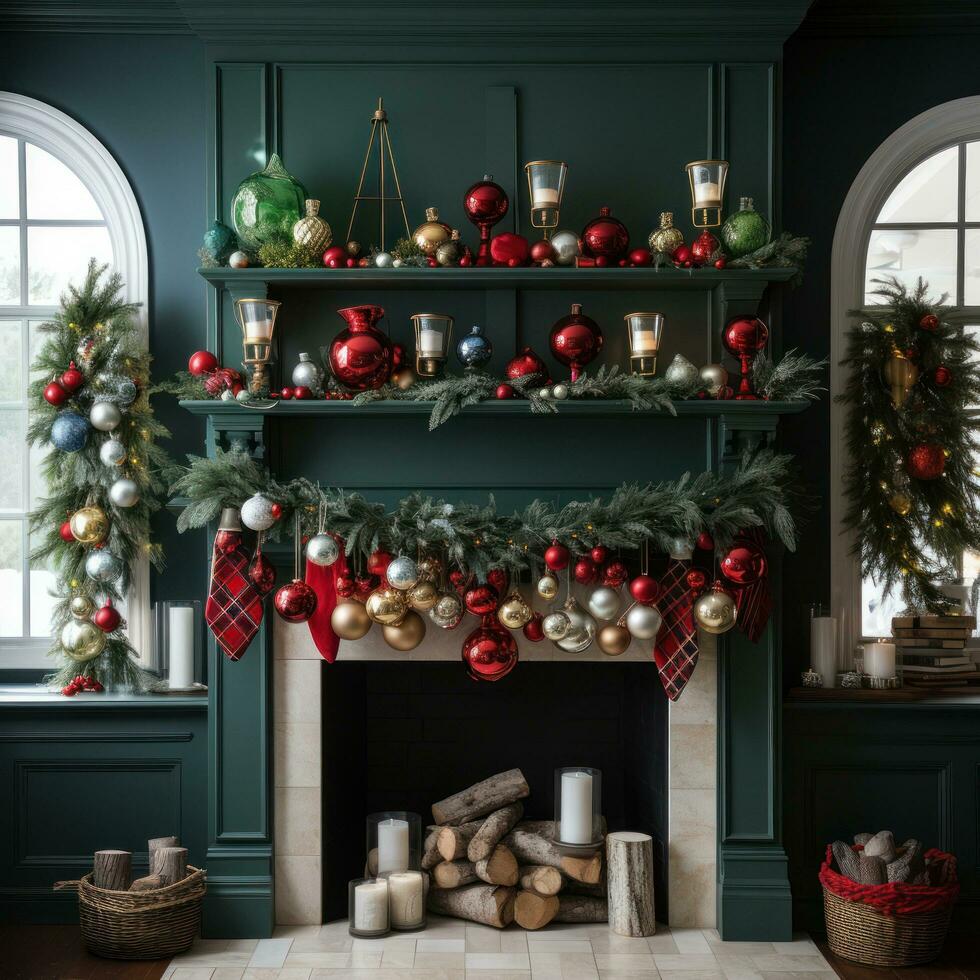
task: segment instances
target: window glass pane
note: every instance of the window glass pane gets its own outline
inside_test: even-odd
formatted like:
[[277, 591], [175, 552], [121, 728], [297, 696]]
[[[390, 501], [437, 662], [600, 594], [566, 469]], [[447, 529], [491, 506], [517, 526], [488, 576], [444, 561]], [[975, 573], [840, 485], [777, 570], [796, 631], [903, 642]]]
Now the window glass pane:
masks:
[[868, 250], [866, 270], [865, 303], [871, 305], [882, 303], [881, 297], [871, 294], [875, 288], [872, 279], [892, 276], [912, 288], [920, 276], [929, 283], [931, 295], [937, 299], [941, 293], [949, 293], [951, 303], [956, 300], [956, 265], [957, 255], [956, 234], [955, 230], [876, 230], [871, 233]]
[[26, 387], [22, 375], [23, 366], [22, 349], [23, 327], [22, 321], [0, 319], [0, 401], [15, 401], [22, 402], [26, 396]]
[[[55, 574], [45, 568], [37, 567], [30, 570], [30, 636], [35, 637], [50, 636], [55, 604], [59, 601], [52, 593], [57, 583]], [[31, 547], [34, 547], [41, 542], [32, 535]]]
[[980, 305], [980, 229], [965, 229], [964, 293], [964, 304], [968, 306], [975, 305]]
[[0, 227], [0, 304], [13, 305], [20, 305], [20, 261], [19, 228], [10, 226]]
[[18, 170], [17, 141], [13, 138], [0, 136], [0, 219], [14, 219], [19, 217], [19, 193]]
[[23, 558], [22, 535], [23, 523], [19, 520], [0, 520], [0, 637], [22, 636], [23, 622]]
[[24, 487], [24, 471], [25, 455], [22, 448], [26, 445], [26, 427], [27, 411], [22, 409], [0, 409], [0, 446], [4, 447], [4, 465], [0, 467], [0, 510], [25, 510]]
[[893, 190], [878, 216], [877, 223], [896, 222], [952, 222], [957, 220], [957, 195], [958, 147], [951, 147], [932, 156], [913, 169]]
[[89, 259], [93, 257], [101, 263], [112, 261], [112, 252], [107, 229], [103, 227], [29, 227], [28, 233], [29, 304], [57, 305], [61, 294], [70, 282], [80, 283], [85, 275]]
[[900, 597], [889, 595], [882, 595], [881, 590], [871, 578], [862, 581], [862, 636], [872, 638], [890, 636], [892, 632], [891, 619], [902, 612], [903, 604]]
[[966, 185], [965, 220], [970, 221], [980, 221], [980, 142], [966, 144]]
[[101, 220], [103, 216], [93, 197], [76, 175], [64, 164], [46, 151], [28, 143], [26, 147], [26, 169], [27, 215], [28, 219], [88, 219]]

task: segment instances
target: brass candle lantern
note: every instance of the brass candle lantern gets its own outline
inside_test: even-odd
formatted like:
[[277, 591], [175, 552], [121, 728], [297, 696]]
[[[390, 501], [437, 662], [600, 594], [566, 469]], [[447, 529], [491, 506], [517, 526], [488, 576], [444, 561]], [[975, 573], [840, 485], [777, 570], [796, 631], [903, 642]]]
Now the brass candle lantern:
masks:
[[531, 205], [531, 227], [544, 229], [544, 236], [547, 240], [549, 232], [558, 226], [561, 204], [567, 172], [567, 164], [562, 161], [540, 160], [525, 164]]
[[436, 313], [418, 313], [411, 316], [414, 326], [416, 345], [416, 373], [421, 377], [434, 377], [441, 374], [447, 360], [454, 319], [451, 315]]
[[258, 393], [268, 385], [267, 365], [271, 359], [273, 335], [280, 302], [261, 298], [243, 298], [235, 301], [235, 316], [242, 330], [244, 351], [243, 362], [251, 372], [248, 388], [253, 395]]
[[664, 315], [658, 312], [633, 312], [625, 315], [632, 373], [642, 376], [655, 376], [657, 356], [664, 325]]
[[688, 163], [685, 168], [688, 174], [692, 198], [692, 222], [695, 227], [704, 228], [719, 226], [722, 222], [722, 204], [729, 163], [722, 160], [702, 160]]

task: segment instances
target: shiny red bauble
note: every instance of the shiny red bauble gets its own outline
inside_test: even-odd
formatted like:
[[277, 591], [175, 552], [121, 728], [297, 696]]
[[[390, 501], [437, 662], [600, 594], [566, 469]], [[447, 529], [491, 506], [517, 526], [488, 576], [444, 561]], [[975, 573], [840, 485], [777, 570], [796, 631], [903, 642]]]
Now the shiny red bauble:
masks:
[[696, 264], [703, 265], [712, 260], [712, 256], [717, 252], [720, 246], [719, 240], [705, 228], [701, 233], [690, 245], [690, 260]]
[[581, 557], [576, 561], [573, 574], [576, 582], [580, 584], [589, 584], [594, 580], [596, 573], [596, 566], [590, 557]]
[[723, 270], [727, 265], [727, 261], [724, 257], [720, 257], [714, 261], [714, 268], [718, 270]]
[[937, 330], [940, 322], [938, 316], [934, 314], [929, 313], [922, 316], [919, 322], [919, 327], [924, 330], [932, 332]]
[[299, 579], [295, 579], [277, 589], [274, 599], [274, 608], [281, 618], [290, 623], [298, 623], [308, 621], [315, 611], [317, 604], [317, 596], [313, 588]]
[[242, 534], [241, 530], [237, 530], [219, 529], [216, 533], [214, 540], [214, 547], [217, 552], [224, 554], [230, 554], [236, 550], [241, 544], [242, 540]]
[[[341, 264], [346, 265], [347, 254], [345, 248], [341, 246], [331, 246], [325, 250], [322, 257], [323, 265], [327, 267], [338, 268]], [[335, 262], [335, 265], [331, 266], [331, 262]]]
[[767, 565], [767, 559], [762, 549], [753, 544], [743, 542], [732, 546], [720, 562], [720, 571], [723, 577], [733, 584], [743, 586], [753, 584], [766, 575]]
[[61, 376], [59, 380], [62, 387], [69, 393], [73, 393], [81, 387], [84, 383], [84, 375], [76, 366], [74, 361], [71, 361], [69, 367]]
[[485, 616], [489, 615], [496, 611], [499, 603], [499, 594], [495, 588], [488, 584], [478, 584], [466, 590], [463, 599], [466, 609], [474, 615]]
[[506, 570], [502, 568], [492, 568], [487, 575], [487, 582], [497, 591], [498, 596], [506, 594], [509, 583], [509, 576]]
[[188, 371], [195, 376], [199, 376], [215, 370], [218, 366], [218, 362], [216, 356], [211, 352], [204, 350], [199, 350], [192, 354], [188, 361]]
[[253, 558], [248, 568], [247, 575], [249, 580], [255, 587], [258, 592], [263, 596], [267, 595], [274, 588], [276, 580], [276, 572], [273, 563], [261, 552], [257, 552]]
[[395, 342], [392, 346], [392, 367], [398, 367], [405, 363], [406, 353], [404, 345]]
[[604, 565], [608, 557], [608, 550], [605, 546], [597, 545], [591, 549], [590, 556], [593, 562], [598, 566]]
[[632, 596], [638, 603], [646, 605], [655, 602], [660, 594], [660, 586], [657, 580], [651, 576], [642, 573], [631, 581], [629, 587]]
[[496, 400], [506, 400], [516, 398], [516, 392], [512, 385], [506, 384], [501, 384], [496, 389], [495, 394]]
[[283, 508], [281, 504], [277, 502], [273, 502], [270, 506], [270, 513], [274, 520], [279, 520], [283, 512]]
[[652, 261], [652, 254], [648, 248], [638, 248], [632, 250], [629, 255], [629, 261], [633, 266], [642, 267], [650, 265]]
[[570, 367], [572, 381], [577, 380], [583, 367], [594, 359], [603, 347], [603, 336], [600, 327], [593, 319], [583, 314], [581, 304], [572, 304], [571, 313], [561, 318], [553, 325], [549, 338], [549, 343], [552, 354], [559, 362]]
[[93, 623], [101, 630], [106, 633], [111, 633], [119, 627], [121, 620], [121, 615], [108, 599], [107, 599], [104, 605], [95, 612], [92, 618]]
[[507, 232], [494, 236], [490, 243], [490, 255], [495, 263], [517, 266], [522, 265], [527, 262], [530, 255], [530, 247], [526, 237], [516, 234]]
[[541, 358], [528, 346], [508, 362], [505, 369], [505, 376], [512, 379], [537, 374], [543, 379], [547, 377], [547, 369]]
[[60, 406], [68, 399], [69, 394], [58, 381], [52, 381], [43, 389], [43, 398], [50, 404], [54, 406]]
[[553, 542], [544, 552], [544, 561], [549, 570], [554, 571], [559, 571], [564, 569], [568, 566], [570, 559], [570, 555], [567, 548], [557, 542]]
[[906, 469], [909, 476], [921, 480], [931, 480], [938, 479], [944, 472], [946, 457], [943, 447], [934, 443], [921, 443], [912, 448], [906, 462]]
[[370, 595], [380, 583], [380, 577], [375, 575], [365, 574], [358, 574], [354, 581], [354, 598], [364, 603]]
[[531, 619], [523, 628], [523, 633], [526, 639], [532, 642], [540, 642], [544, 639], [543, 626], [543, 615], [539, 612], [534, 612]]
[[691, 248], [687, 245], [679, 245], [673, 252], [671, 257], [674, 262], [682, 265], [687, 262], [691, 262]]
[[461, 654], [463, 662], [474, 680], [485, 681], [497, 681], [507, 675], [518, 663], [518, 651], [517, 644], [510, 632], [489, 616], [484, 619], [483, 624], [475, 629], [464, 639]]
[[477, 226], [480, 232], [480, 244], [476, 264], [481, 266], [488, 264], [490, 255], [489, 242], [492, 227], [504, 217], [509, 207], [509, 200], [504, 189], [486, 174], [484, 179], [472, 185], [464, 194], [463, 206], [468, 219]]
[[450, 583], [461, 598], [470, 579], [468, 575], [460, 569], [454, 569], [449, 574], [449, 579]]
[[692, 568], [685, 574], [685, 582], [689, 589], [694, 593], [699, 595], [706, 589], [708, 582], [708, 576], [706, 572], [699, 568]]
[[367, 569], [370, 574], [381, 577], [385, 575], [389, 564], [392, 560], [392, 555], [386, 551], [376, 550], [370, 554], [367, 560]]
[[627, 581], [629, 574], [626, 564], [620, 560], [615, 560], [608, 563], [603, 570], [603, 584], [608, 587], [619, 588]]
[[313, 394], [310, 388], [306, 386], [297, 386], [293, 388], [293, 397], [298, 400], [307, 400], [312, 398]]
[[940, 387], [946, 387], [952, 382], [953, 376], [952, 371], [944, 365], [938, 365], [933, 372], [933, 380], [936, 385]]
[[293, 388], [288, 386], [284, 386], [279, 393], [279, 397], [283, 400], [291, 400], [293, 397]]
[[328, 357], [331, 370], [339, 381], [350, 390], [362, 391], [381, 387], [388, 379], [392, 370], [393, 348], [390, 340], [376, 325], [384, 315], [383, 308], [372, 305], [364, 305], [339, 310], [338, 314], [348, 323], [347, 328], [338, 333], [330, 344]]
[[589, 222], [582, 231], [581, 237], [584, 254], [609, 261], [616, 261], [625, 256], [629, 248], [629, 233], [624, 223], [611, 216], [609, 207], [602, 207], [598, 217]]
[[714, 549], [714, 542], [711, 534], [706, 531], [700, 533], [697, 538], [695, 543], [698, 550], [710, 551]]
[[546, 239], [542, 239], [533, 243], [530, 247], [530, 257], [532, 261], [539, 263], [546, 261], [554, 261], [555, 257], [555, 251], [550, 241]]
[[726, 350], [740, 361], [741, 375], [734, 400], [758, 400], [752, 384], [752, 364], [757, 354], [765, 349], [769, 336], [768, 326], [759, 318], [751, 315], [744, 315], [731, 318], [723, 329], [722, 340]]
[[353, 577], [348, 574], [337, 575], [334, 583], [336, 595], [341, 598], [349, 598], [353, 596], [355, 591], [355, 583]]
[[68, 543], [75, 543], [76, 540], [71, 530], [70, 520], [66, 520], [59, 528], [59, 534], [62, 540]]

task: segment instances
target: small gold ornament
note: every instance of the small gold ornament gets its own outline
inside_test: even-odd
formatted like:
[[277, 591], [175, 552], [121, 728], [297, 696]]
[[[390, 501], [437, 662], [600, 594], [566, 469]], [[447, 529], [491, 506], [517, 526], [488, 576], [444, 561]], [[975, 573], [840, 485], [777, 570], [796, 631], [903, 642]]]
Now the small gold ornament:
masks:
[[368, 597], [365, 604], [366, 611], [371, 620], [382, 625], [396, 625], [404, 619], [409, 609], [405, 594], [395, 589], [388, 587], [374, 590]]
[[899, 351], [895, 349], [885, 364], [883, 371], [884, 378], [889, 386], [893, 405], [897, 409], [903, 406], [912, 388], [919, 378], [919, 367]]
[[549, 573], [545, 573], [539, 580], [536, 587], [536, 591], [541, 598], [550, 601], [557, 597], [559, 589], [559, 583], [557, 578]]
[[463, 248], [460, 238], [460, 234], [458, 230], [452, 229], [450, 240], [444, 242], [437, 247], [436, 252], [436, 258], [440, 265], [444, 267], [451, 267], [457, 264], [463, 253]]
[[649, 234], [648, 243], [651, 251], [671, 254], [680, 246], [684, 244], [684, 236], [680, 229], [673, 226], [673, 212], [661, 212], [660, 217], [660, 226]]
[[99, 656], [105, 648], [106, 640], [106, 634], [88, 621], [73, 620], [64, 625], [61, 634], [61, 642], [64, 653], [74, 662], [83, 663], [93, 660]]
[[895, 513], [903, 517], [908, 516], [912, 509], [912, 502], [910, 497], [903, 492], [899, 491], [890, 496], [889, 504]]
[[509, 592], [498, 608], [497, 617], [500, 623], [508, 629], [514, 630], [523, 628], [533, 617], [533, 611], [519, 591], [515, 588]]
[[413, 609], [421, 611], [427, 611], [435, 606], [439, 598], [439, 594], [433, 581], [429, 579], [422, 579], [408, 592], [408, 600]]
[[109, 534], [109, 521], [105, 512], [99, 506], [86, 506], [72, 514], [69, 524], [72, 535], [76, 540], [85, 545], [92, 546], [102, 543]]
[[727, 632], [735, 625], [737, 614], [737, 609], [734, 599], [722, 589], [720, 583], [715, 583], [711, 591], [703, 595], [694, 604], [694, 616], [700, 628], [709, 634], [718, 635]]
[[361, 245], [356, 241], [352, 240], [347, 242], [345, 248], [349, 257], [356, 258], [360, 256], [362, 249]]
[[415, 610], [409, 610], [402, 620], [396, 624], [385, 625], [383, 629], [383, 638], [390, 647], [398, 651], [407, 652], [417, 647], [425, 637], [426, 629], [425, 622]]
[[358, 601], [349, 600], [340, 603], [335, 607], [331, 615], [331, 627], [335, 634], [342, 639], [354, 641], [363, 638], [371, 628], [372, 623], [366, 611], [364, 604]]
[[425, 580], [433, 582], [440, 582], [443, 571], [443, 565], [441, 561], [438, 557], [430, 556], [422, 559], [418, 564], [418, 568], [420, 580]]
[[391, 380], [400, 390], [406, 390], [412, 387], [415, 383], [417, 379], [414, 369], [409, 366], [404, 366], [395, 370], [391, 376]]
[[440, 221], [438, 209], [430, 206], [426, 211], [426, 221], [416, 228], [412, 236], [413, 240], [426, 256], [431, 256], [435, 254], [439, 246], [451, 239], [451, 230], [448, 225]]
[[319, 215], [320, 201], [316, 199], [306, 199], [305, 204], [305, 216], [296, 221], [292, 228], [292, 237], [297, 244], [307, 246], [315, 252], [321, 252], [329, 246], [332, 240], [332, 231], [330, 225]]
[[95, 606], [94, 602], [87, 594], [81, 593], [72, 598], [70, 604], [70, 612], [73, 617], [80, 620], [86, 620], [90, 619], [95, 610]]
[[600, 629], [597, 635], [597, 643], [602, 652], [608, 656], [619, 656], [627, 651], [632, 638], [627, 628], [619, 623], [605, 625]]

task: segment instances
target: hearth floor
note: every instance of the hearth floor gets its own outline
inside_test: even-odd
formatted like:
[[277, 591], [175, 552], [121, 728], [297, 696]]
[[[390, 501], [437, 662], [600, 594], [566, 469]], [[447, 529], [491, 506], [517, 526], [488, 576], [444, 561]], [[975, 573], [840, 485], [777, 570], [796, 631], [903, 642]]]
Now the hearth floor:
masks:
[[340, 980], [357, 977], [366, 980], [447, 980], [517, 978], [532, 980], [733, 980], [833, 980], [837, 975], [810, 938], [801, 934], [786, 943], [722, 943], [716, 930], [672, 929], [659, 925], [656, 937], [633, 939], [611, 935], [605, 925], [555, 924], [534, 933], [512, 926], [503, 931], [448, 918], [430, 916], [425, 931], [370, 940], [349, 937], [346, 920], [319, 926], [281, 927], [270, 940], [199, 940], [190, 952], [171, 960], [163, 980]]

